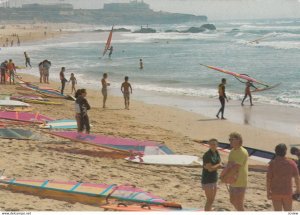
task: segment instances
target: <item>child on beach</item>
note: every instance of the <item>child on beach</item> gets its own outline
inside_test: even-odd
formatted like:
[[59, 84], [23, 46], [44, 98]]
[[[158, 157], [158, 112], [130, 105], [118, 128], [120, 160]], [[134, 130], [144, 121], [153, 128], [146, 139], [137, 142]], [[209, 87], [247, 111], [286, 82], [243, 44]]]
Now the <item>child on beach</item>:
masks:
[[[128, 82], [129, 78], [128, 76], [125, 76], [125, 82], [123, 82], [121, 86], [121, 90], [123, 94], [124, 97], [125, 109], [129, 110], [130, 98], [130, 93], [132, 94], [132, 88], [130, 83]], [[130, 91], [129, 90], [130, 88]]]
[[107, 81], [108, 76], [106, 72], [105, 74], [104, 72], [103, 77], [101, 81], [102, 87], [101, 93], [102, 91], [103, 99], [103, 108], [106, 108], [107, 92], [107, 86], [110, 86], [110, 82], [109, 84]]
[[203, 166], [202, 177], [201, 181], [202, 187], [205, 192], [206, 198], [205, 211], [211, 211], [212, 209], [212, 205], [214, 201], [216, 194], [217, 190], [217, 186], [218, 174], [217, 170], [222, 167], [221, 160], [221, 159], [217, 149], [218, 143], [217, 139], [212, 139], [208, 141], [209, 147], [210, 148], [203, 156]]
[[76, 91], [75, 85], [77, 84], [77, 81], [74, 75], [74, 73], [71, 73], [71, 75], [69, 81], [69, 83], [70, 81], [72, 85], [71, 94], [73, 93], [73, 89], [75, 93]]
[[218, 119], [219, 117], [220, 112], [221, 114], [221, 119], [225, 120], [227, 118], [224, 118], [225, 102], [225, 98], [227, 102], [228, 102], [228, 101], [225, 91], [226, 80], [224, 77], [221, 81], [221, 85], [220, 83], [218, 87], [219, 98], [221, 105], [221, 107], [218, 112], [216, 116]]
[[26, 68], [29, 64], [30, 67], [32, 67], [30, 63], [30, 59], [27, 53], [25, 52], [24, 51], [25, 62]]
[[83, 132], [84, 128], [85, 129], [87, 134], [91, 133], [90, 132], [90, 129], [89, 118], [87, 114], [87, 110], [90, 110], [90, 106], [88, 102], [85, 97], [86, 97], [87, 93], [85, 89], [81, 89], [79, 94], [76, 100], [76, 102], [78, 105], [80, 111], [78, 132]]
[[12, 60], [13, 59], [10, 59], [7, 65], [7, 70], [9, 74], [10, 86], [13, 81], [13, 84], [15, 84], [15, 77], [16, 69], [15, 65]]
[[244, 104], [245, 99], [249, 96], [250, 100], [250, 105], [253, 106], [252, 99], [252, 97], [250, 87], [252, 87], [256, 88], [249, 80], [247, 83], [246, 81], [245, 95], [242, 101], [241, 105], [243, 106]]

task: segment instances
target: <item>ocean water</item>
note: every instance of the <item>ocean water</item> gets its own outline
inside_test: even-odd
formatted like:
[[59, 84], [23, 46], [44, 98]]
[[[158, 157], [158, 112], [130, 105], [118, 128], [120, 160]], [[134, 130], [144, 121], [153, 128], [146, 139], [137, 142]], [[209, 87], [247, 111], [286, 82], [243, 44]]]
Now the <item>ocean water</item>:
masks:
[[[0, 55], [0, 61], [11, 58], [19, 65], [24, 65], [23, 51], [27, 51], [34, 67], [29, 73], [38, 75], [37, 64], [46, 58], [52, 62], [50, 78], [59, 81], [59, 68], [65, 65], [67, 78], [72, 71], [77, 78], [79, 85], [87, 87], [99, 88], [103, 72], [108, 72], [112, 93], [119, 94], [119, 88], [125, 76], [129, 76], [134, 90], [138, 91], [141, 99], [144, 91], [148, 95], [155, 95], [159, 94], [170, 97], [175, 96], [184, 96], [197, 99], [198, 97], [213, 98], [218, 98], [217, 87], [223, 77], [227, 78], [227, 94], [231, 100], [239, 100], [243, 99], [244, 85], [231, 76], [203, 67], [200, 63], [211, 65], [240, 73], [245, 74], [269, 84], [282, 83], [279, 87], [259, 93], [254, 96], [255, 102], [288, 106], [300, 108], [300, 19], [284, 20], [224, 21], [215, 23], [217, 30], [200, 33], [163, 33], [169, 29], [184, 30], [193, 26], [199, 26], [199, 23], [189, 23], [177, 25], [154, 25], [149, 27], [154, 28], [159, 32], [152, 34], [118, 33], [118, 38], [114, 34], [112, 42], [114, 49], [112, 59], [101, 58], [106, 38], [99, 38], [99, 33], [92, 31], [98, 28], [110, 29], [110, 26], [93, 26], [82, 29], [71, 29], [75, 33], [34, 43], [22, 44], [22, 47], [1, 48]], [[139, 58], [143, 58], [144, 70], [139, 69]], [[248, 42], [258, 38], [263, 38], [257, 45]], [[116, 26], [116, 28], [125, 27], [134, 30], [141, 26]]]

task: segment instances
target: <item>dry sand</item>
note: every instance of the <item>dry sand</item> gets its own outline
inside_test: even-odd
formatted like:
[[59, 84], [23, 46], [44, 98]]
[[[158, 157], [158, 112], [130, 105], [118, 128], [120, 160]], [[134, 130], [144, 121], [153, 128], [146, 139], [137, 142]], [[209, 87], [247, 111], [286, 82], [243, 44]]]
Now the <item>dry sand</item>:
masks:
[[[29, 129], [40, 135], [40, 139], [36, 141], [21, 141], [0, 139], [0, 149], [1, 155], [0, 168], [5, 170], [6, 177], [25, 179], [55, 179], [59, 180], [114, 184], [132, 184], [167, 200], [181, 203], [184, 207], [203, 208], [205, 203], [204, 193], [200, 186], [202, 168], [176, 167], [135, 164], [121, 159], [113, 159], [103, 156], [92, 156], [97, 147], [65, 140], [57, 137], [53, 137], [43, 133], [36, 126], [29, 126], [24, 129]], [[271, 150], [280, 142], [288, 143], [292, 142], [300, 144], [300, 139], [289, 135], [221, 120], [211, 120], [201, 115], [175, 108], [147, 104], [134, 100], [134, 94], [132, 95], [131, 110], [124, 110], [123, 98], [109, 96], [106, 109], [101, 108], [102, 98], [99, 91], [88, 90], [87, 98], [93, 108], [88, 112], [92, 126], [92, 133], [134, 138], [140, 140], [153, 140], [162, 141], [176, 153], [181, 154], [195, 155], [201, 157], [208, 149], [192, 139], [204, 140], [215, 138], [227, 143], [228, 134], [234, 131], [240, 132], [244, 138], [244, 145]], [[97, 207], [80, 204], [76, 204], [12, 192], [5, 190], [0, 190], [0, 210], [65, 211], [97, 211], [102, 210]], [[271, 201], [266, 199], [265, 180], [266, 173], [249, 171], [249, 184], [246, 195], [245, 206], [246, 210], [255, 211], [272, 211]], [[73, 102], [65, 100], [63, 106], [33, 105], [34, 109], [40, 113], [58, 119], [74, 118]], [[224, 184], [220, 184], [214, 206], [218, 210], [234, 210], [229, 201], [228, 192]], [[18, 93], [14, 85], [0, 85], [0, 93]], [[24, 80], [37, 81], [36, 77], [23, 75]], [[52, 82], [57, 80], [51, 80], [51, 86], [58, 89], [60, 84]], [[294, 210], [300, 210], [299, 202], [294, 202]], [[222, 154], [222, 160], [227, 161], [227, 154]], [[70, 92], [70, 85], [67, 85], [66, 94]], [[81, 150], [91, 151], [89, 156]], [[15, 125], [9, 127], [23, 127]]]

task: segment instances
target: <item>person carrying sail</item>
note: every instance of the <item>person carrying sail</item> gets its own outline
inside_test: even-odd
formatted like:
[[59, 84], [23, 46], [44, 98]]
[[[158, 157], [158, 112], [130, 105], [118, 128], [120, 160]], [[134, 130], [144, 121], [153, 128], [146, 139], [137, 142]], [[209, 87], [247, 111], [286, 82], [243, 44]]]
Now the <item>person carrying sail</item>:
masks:
[[252, 99], [252, 97], [250, 87], [255, 87], [253, 88], [257, 89], [253, 84], [251, 81], [247, 81], [246, 83], [245, 94], [241, 104], [242, 107], [244, 104], [245, 99], [249, 96], [250, 100], [250, 105], [253, 106]]
[[225, 100], [225, 98], [228, 103], [228, 99], [225, 92], [226, 79], [224, 78], [222, 78], [221, 82], [218, 87], [219, 98], [221, 105], [221, 107], [218, 112], [216, 116], [218, 119], [219, 117], [220, 112], [221, 114], [221, 119], [224, 120], [227, 118], [224, 118]]

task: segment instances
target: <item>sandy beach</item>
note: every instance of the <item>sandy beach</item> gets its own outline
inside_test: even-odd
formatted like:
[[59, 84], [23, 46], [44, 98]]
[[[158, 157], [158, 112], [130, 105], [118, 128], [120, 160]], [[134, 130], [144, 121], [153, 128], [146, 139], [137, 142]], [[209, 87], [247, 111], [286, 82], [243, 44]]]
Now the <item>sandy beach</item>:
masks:
[[[5, 175], [10, 178], [31, 179], [53, 179], [69, 181], [78, 181], [113, 184], [132, 184], [172, 202], [177, 202], [188, 208], [203, 208], [205, 203], [205, 196], [200, 184], [202, 168], [178, 167], [136, 164], [120, 159], [114, 159], [102, 156], [92, 156], [74, 152], [84, 150], [92, 152], [97, 151], [97, 147], [74, 142], [51, 136], [42, 132], [35, 126], [26, 126], [40, 137], [37, 141], [21, 141], [0, 139], [1, 152], [0, 167], [5, 170]], [[207, 140], [211, 138], [216, 138], [222, 142], [228, 142], [228, 135], [234, 131], [241, 133], [244, 139], [244, 145], [251, 147], [272, 151], [277, 143], [300, 144], [300, 138], [292, 135], [244, 124], [233, 122], [229, 120], [216, 120], [206, 116], [177, 108], [150, 104], [135, 100], [133, 91], [130, 110], [125, 110], [122, 96], [109, 96], [106, 109], [102, 108], [102, 97], [100, 91], [87, 89], [87, 98], [92, 107], [88, 113], [92, 126], [91, 133], [125, 137], [141, 140], [152, 140], [161, 141], [178, 154], [194, 155], [202, 157], [208, 148], [192, 140]], [[11, 211], [19, 210], [42, 211], [100, 211], [101, 209], [97, 207], [75, 203], [76, 204], [17, 193], [13, 193], [6, 190], [0, 190], [0, 210]], [[251, 211], [273, 211], [272, 204], [266, 197], [265, 178], [267, 173], [263, 172], [249, 171], [249, 185], [247, 189], [245, 200], [245, 209]], [[74, 113], [73, 102], [65, 100], [63, 106], [33, 105], [35, 111], [56, 119], [74, 119]], [[235, 210], [229, 201], [229, 194], [224, 184], [219, 184], [219, 188], [213, 208], [217, 210]], [[19, 91], [12, 85], [0, 85], [1, 93], [15, 94]], [[39, 78], [26, 74], [21, 74], [26, 81], [37, 82]], [[50, 86], [59, 89], [59, 75], [56, 79], [51, 80]], [[294, 210], [300, 210], [299, 202], [294, 202]], [[223, 161], [227, 161], [228, 154], [221, 153]], [[67, 84], [65, 93], [70, 94], [71, 86]], [[15, 125], [10, 127], [24, 127]], [[250, 160], [250, 163], [257, 163]], [[281, 117], [285, 117], [284, 113]]]

